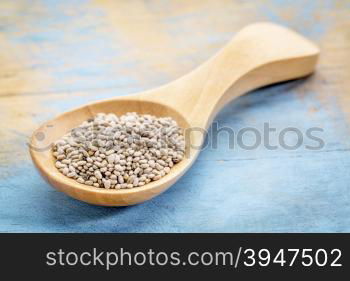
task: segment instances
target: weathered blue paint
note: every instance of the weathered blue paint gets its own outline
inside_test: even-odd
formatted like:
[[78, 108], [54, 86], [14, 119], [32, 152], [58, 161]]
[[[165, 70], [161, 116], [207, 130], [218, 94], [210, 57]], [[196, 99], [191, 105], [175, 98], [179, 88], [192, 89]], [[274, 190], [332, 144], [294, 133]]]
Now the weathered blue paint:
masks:
[[[26, 153], [19, 161], [0, 162], [0, 232], [350, 232], [350, 200], [349, 183], [350, 155], [349, 130], [347, 118], [339, 108], [339, 101], [331, 95], [320, 97], [319, 91], [325, 88], [332, 91], [320, 69], [321, 75], [264, 88], [244, 96], [224, 108], [215, 119], [219, 127], [228, 126], [237, 134], [241, 128], [252, 127], [262, 131], [265, 122], [279, 131], [288, 127], [295, 127], [304, 133], [311, 127], [320, 127], [324, 131], [314, 134], [323, 139], [325, 146], [316, 152], [306, 149], [305, 145], [315, 145], [315, 141], [306, 138], [300, 148], [290, 151], [280, 148], [271, 151], [262, 145], [253, 150], [244, 150], [235, 144], [234, 149], [229, 149], [229, 140], [224, 132], [218, 134], [218, 148], [212, 148], [212, 138], [190, 171], [165, 193], [144, 204], [122, 208], [109, 208], [93, 206], [72, 199], [50, 187], [39, 175], [30, 161], [26, 146], [28, 136], [16, 127], [10, 133], [17, 136], [12, 140], [24, 149], [19, 152]], [[162, 58], [166, 59], [166, 54], [160, 55], [160, 61], [154, 62], [141, 60], [142, 56], [132, 57], [144, 46], [133, 46], [117, 28], [113, 37], [101, 31], [91, 22], [86, 26], [75, 18], [83, 11], [103, 26], [105, 11], [97, 6], [89, 6], [86, 1], [71, 2], [43, 1], [43, 9], [48, 11], [48, 16], [39, 23], [24, 10], [18, 11], [18, 16], [27, 15], [24, 19], [25, 24], [39, 28], [33, 33], [21, 32], [22, 24], [13, 22], [12, 27], [4, 29], [13, 44], [51, 44], [49, 48], [32, 54], [37, 57], [31, 67], [47, 72], [52, 79], [43, 91], [23, 93], [28, 94], [45, 110], [28, 117], [38, 124], [56, 114], [87, 102], [109, 97], [128, 94], [167, 82], [190, 69], [210, 55], [234, 34], [223, 27], [223, 33], [217, 33], [216, 29], [199, 32], [200, 25], [180, 32], [175, 27], [190, 21], [196, 21], [210, 13], [210, 7], [206, 6], [198, 12], [181, 13], [163, 17], [158, 23], [180, 44], [172, 49], [179, 52], [169, 58], [179, 67], [174, 69], [162, 68]], [[285, 8], [285, 1], [265, 1], [269, 5], [261, 5], [258, 0], [253, 7], [257, 8], [256, 20], [271, 19], [292, 26], [314, 39], [320, 40], [330, 28], [329, 19], [335, 15], [327, 16], [326, 11], [333, 8], [331, 1], [321, 5], [313, 1], [291, 1], [290, 5], [297, 11], [295, 18], [285, 19], [282, 12]], [[311, 26], [303, 26], [321, 7], [325, 13], [324, 19]], [[0, 155], [10, 159], [12, 151], [7, 151], [8, 144], [1, 141]], [[246, 133], [243, 141], [247, 144], [255, 143], [254, 135]], [[295, 134], [286, 134], [285, 142], [291, 144], [296, 141]], [[151, 0], [151, 12], [164, 11], [166, 7], [154, 5]], [[278, 133], [271, 133], [270, 144], [278, 144]], [[228, 17], [223, 6], [220, 13]]]

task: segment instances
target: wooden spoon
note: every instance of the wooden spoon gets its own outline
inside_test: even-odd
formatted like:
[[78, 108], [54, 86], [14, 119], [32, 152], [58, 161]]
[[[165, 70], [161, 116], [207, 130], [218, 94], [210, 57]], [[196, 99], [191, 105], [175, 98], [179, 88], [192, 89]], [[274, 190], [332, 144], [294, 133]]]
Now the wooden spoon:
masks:
[[192, 131], [190, 137], [186, 135], [186, 158], [174, 166], [169, 174], [158, 180], [137, 188], [120, 190], [97, 188], [81, 184], [61, 174], [55, 167], [51, 149], [51, 144], [72, 129], [99, 112], [112, 113], [120, 115], [130, 112], [160, 116], [171, 116], [183, 129], [196, 128], [207, 129], [217, 112], [226, 104], [233, 99], [250, 90], [273, 83], [303, 77], [313, 72], [319, 53], [318, 47], [302, 36], [287, 28], [271, 23], [255, 23], [244, 28], [220, 51], [210, 59], [188, 74], [164, 86], [134, 95], [109, 99], [89, 104], [67, 112], [44, 124], [32, 135], [30, 146], [30, 152], [33, 161], [43, 177], [56, 188], [74, 198], [93, 204], [109, 206], [123, 206], [135, 204], [148, 200], [162, 193], [179, 179], [193, 163], [201, 150], [197, 148], [203, 143], [204, 135], [200, 130], [186, 130], [186, 132]]

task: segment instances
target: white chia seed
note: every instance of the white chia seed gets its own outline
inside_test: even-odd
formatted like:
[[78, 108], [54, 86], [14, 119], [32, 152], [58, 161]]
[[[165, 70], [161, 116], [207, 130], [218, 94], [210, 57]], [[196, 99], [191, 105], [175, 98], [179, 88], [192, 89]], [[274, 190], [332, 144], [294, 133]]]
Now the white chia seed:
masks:
[[136, 113], [127, 113], [119, 117], [113, 114], [98, 113], [95, 117], [84, 122], [78, 127], [72, 130], [53, 145], [53, 155], [56, 160], [55, 165], [61, 173], [83, 184], [96, 187], [111, 189], [136, 188], [157, 180], [169, 173], [173, 166], [184, 158], [185, 148], [185, 143], [182, 130], [171, 117], [157, 117], [149, 115], [140, 115]]

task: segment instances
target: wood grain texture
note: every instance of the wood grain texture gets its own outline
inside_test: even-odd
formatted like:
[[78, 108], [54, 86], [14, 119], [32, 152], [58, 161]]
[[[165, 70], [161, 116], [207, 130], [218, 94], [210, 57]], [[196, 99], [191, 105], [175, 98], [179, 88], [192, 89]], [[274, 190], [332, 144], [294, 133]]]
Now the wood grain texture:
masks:
[[[175, 1], [165, 4], [161, 1], [27, 1], [0, 1], [0, 8], [0, 117], [0, 231], [41, 231], [45, 232], [88, 231], [138, 232], [145, 231], [210, 231], [231, 232], [248, 231], [329, 232], [333, 231], [344, 232], [350, 231], [349, 160], [349, 136], [350, 44], [349, 1], [294, 1], [289, 3], [280, 0], [250, 1]], [[81, 104], [99, 99], [125, 95], [157, 86], [177, 78], [197, 66], [220, 48], [245, 24], [263, 20], [274, 21], [290, 27], [319, 43], [322, 53], [317, 73], [304, 81], [295, 81], [259, 90], [244, 96], [224, 109], [216, 119], [220, 126], [230, 126], [237, 132], [240, 128], [251, 127], [262, 129], [265, 122], [280, 130], [287, 127], [295, 127], [304, 132], [311, 127], [323, 128], [322, 138], [325, 142], [323, 149], [318, 151], [306, 150], [305, 145], [294, 151], [279, 149], [272, 151], [262, 146], [254, 150], [230, 149], [224, 134], [220, 135], [217, 148], [207, 147], [187, 174], [172, 188], [161, 196], [144, 204], [129, 208], [111, 209], [90, 206], [76, 201], [48, 187], [32, 166], [27, 150], [27, 144], [30, 134], [40, 123]], [[279, 142], [276, 134], [271, 136], [271, 143]], [[246, 142], [254, 141], [254, 136], [245, 135]]]

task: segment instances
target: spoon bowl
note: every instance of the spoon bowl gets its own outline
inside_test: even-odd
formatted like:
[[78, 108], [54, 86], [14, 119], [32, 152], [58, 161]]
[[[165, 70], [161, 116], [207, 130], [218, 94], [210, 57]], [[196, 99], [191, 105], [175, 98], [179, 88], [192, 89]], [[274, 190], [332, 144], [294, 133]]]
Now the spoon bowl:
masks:
[[[34, 132], [30, 142], [30, 154], [35, 165], [44, 179], [57, 189], [76, 199], [93, 204], [108, 206], [124, 206], [140, 203], [159, 195], [177, 181], [190, 167], [198, 155], [205, 136], [204, 132], [208, 127], [218, 111], [231, 100], [253, 89], [270, 84], [293, 79], [305, 76], [313, 72], [318, 58], [319, 50], [313, 43], [291, 30], [273, 23], [257, 23], [248, 26], [241, 31], [220, 51], [206, 62], [188, 74], [170, 83], [155, 89], [126, 97], [120, 97], [96, 102], [83, 106], [60, 115], [52, 120], [47, 122]], [[71, 130], [101, 112], [122, 115], [128, 112], [136, 112], [140, 114], [150, 114], [159, 117], [170, 117], [177, 121], [178, 125], [184, 129], [186, 145], [185, 158], [171, 169], [170, 173], [158, 180], [149, 183], [144, 186], [131, 189], [110, 189], [98, 188], [81, 184], [61, 174], [55, 166], [55, 160], [52, 154], [51, 145]]]
[[[123, 189], [119, 190], [98, 188], [81, 184], [74, 180], [63, 175], [55, 166], [55, 159], [52, 154], [51, 145], [53, 143], [71, 130], [79, 125], [83, 122], [101, 112], [122, 115], [128, 112], [137, 112], [141, 114], [147, 114], [156, 115], [160, 117], [170, 117], [174, 119], [182, 129], [188, 129], [190, 126], [186, 119], [174, 109], [161, 104], [149, 101], [142, 101], [137, 98], [124, 97], [102, 101], [86, 105], [65, 113], [42, 125], [33, 135], [30, 144], [30, 149], [33, 161], [42, 176], [53, 186], [59, 190], [66, 193], [72, 197], [92, 204], [110, 206], [124, 206], [134, 204], [148, 200], [162, 192], [173, 184], [190, 166], [191, 158], [186, 157], [171, 169], [171, 173], [157, 181], [150, 182], [144, 186], [131, 189]], [[185, 155], [190, 155], [189, 148], [187, 146]]]

